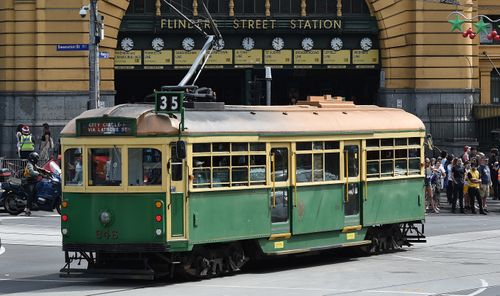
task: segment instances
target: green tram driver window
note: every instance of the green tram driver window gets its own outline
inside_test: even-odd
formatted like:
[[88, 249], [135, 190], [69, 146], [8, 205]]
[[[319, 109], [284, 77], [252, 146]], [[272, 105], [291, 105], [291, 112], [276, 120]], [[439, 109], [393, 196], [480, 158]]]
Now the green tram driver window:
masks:
[[82, 148], [72, 148], [68, 149], [64, 152], [64, 181], [66, 186], [83, 186], [83, 178], [82, 155]]
[[89, 149], [89, 156], [88, 160], [89, 164], [89, 186], [120, 186], [122, 183], [121, 174], [122, 168], [121, 149], [114, 147], [112, 148], [95, 148]]
[[161, 151], [150, 148], [130, 148], [128, 151], [128, 180], [129, 186], [140, 186], [161, 185], [162, 179], [161, 164], [162, 162]]

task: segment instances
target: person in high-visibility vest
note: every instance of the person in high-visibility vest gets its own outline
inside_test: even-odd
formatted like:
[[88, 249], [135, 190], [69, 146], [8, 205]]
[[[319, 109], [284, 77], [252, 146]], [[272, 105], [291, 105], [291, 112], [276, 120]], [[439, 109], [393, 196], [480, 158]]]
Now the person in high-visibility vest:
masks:
[[33, 135], [31, 134], [29, 126], [25, 125], [26, 126], [23, 126], [21, 130], [21, 134], [19, 138], [19, 143], [18, 145], [20, 153], [20, 158], [23, 159], [28, 159], [29, 156], [31, 152], [35, 151], [35, 141]]

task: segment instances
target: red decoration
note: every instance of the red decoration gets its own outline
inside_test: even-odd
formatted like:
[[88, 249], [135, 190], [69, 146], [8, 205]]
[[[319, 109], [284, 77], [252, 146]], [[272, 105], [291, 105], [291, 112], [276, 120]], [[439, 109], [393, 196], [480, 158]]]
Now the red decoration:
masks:
[[496, 38], [494, 37], [498, 36], [498, 34], [496, 30], [494, 30], [490, 33], [493, 38]]
[[493, 38], [497, 41], [500, 41], [500, 35], [497, 35]]
[[487, 35], [487, 39], [489, 40], [493, 40], [494, 36], [493, 38], [492, 33], [490, 33]]
[[477, 34], [473, 33], [471, 33], [470, 35], [469, 33], [469, 38], [472, 39], [474, 39], [475, 38]]
[[466, 31], [465, 30], [462, 34], [463, 37], [466, 38], [468, 37], [469, 33]]
[[472, 28], [468, 28], [466, 32], [468, 33], [466, 34], [470, 34], [469, 35], [473, 33], [473, 32]]

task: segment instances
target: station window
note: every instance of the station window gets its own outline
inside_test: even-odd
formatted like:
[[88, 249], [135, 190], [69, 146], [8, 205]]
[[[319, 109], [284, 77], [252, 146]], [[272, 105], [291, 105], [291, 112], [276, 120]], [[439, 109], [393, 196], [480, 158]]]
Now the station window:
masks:
[[264, 185], [266, 181], [266, 156], [265, 143], [250, 143], [246, 142], [240, 143], [225, 143], [214, 143], [210, 144], [206, 143], [193, 144], [193, 188], [200, 188], [235, 187], [241, 186]]
[[495, 69], [491, 73], [491, 103], [496, 104], [500, 104], [500, 76]]
[[340, 160], [339, 141], [317, 141], [315, 142], [296, 142], [296, 148], [297, 152], [296, 157], [296, 179], [298, 183], [307, 182], [318, 182], [339, 180], [339, 164]]
[[235, 0], [234, 3], [234, 7], [235, 13], [240, 14], [263, 14], [265, 11], [265, 0]]
[[390, 139], [371, 139], [366, 141], [367, 151], [366, 161], [367, 163], [367, 177], [371, 178], [392, 177], [397, 176], [420, 175], [420, 138], [392, 138]]
[[[365, 0], [342, 0], [342, 14], [369, 14], [369, 9], [367, 5]], [[337, 1], [329, 1], [327, 2], [332, 2], [332, 4]]]
[[68, 149], [64, 152], [64, 181], [66, 186], [79, 186], [83, 185], [83, 178], [82, 155], [82, 148], [72, 148]]
[[114, 147], [112, 148], [95, 148], [89, 149], [89, 186], [120, 186], [122, 182], [121, 173], [122, 169], [121, 150], [122, 149]]
[[162, 179], [162, 162], [161, 151], [150, 148], [130, 148], [128, 151], [128, 180], [129, 186], [140, 186], [161, 185]]

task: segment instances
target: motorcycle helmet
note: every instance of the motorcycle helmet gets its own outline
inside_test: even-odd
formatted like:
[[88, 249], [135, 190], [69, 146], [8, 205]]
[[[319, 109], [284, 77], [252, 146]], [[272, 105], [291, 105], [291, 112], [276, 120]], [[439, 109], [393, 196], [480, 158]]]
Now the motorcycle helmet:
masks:
[[21, 130], [23, 134], [27, 135], [28, 134], [30, 133], [30, 129], [28, 125], [24, 125]]
[[40, 157], [38, 153], [36, 152], [31, 152], [29, 155], [28, 159], [31, 163], [36, 164], [39, 160]]

